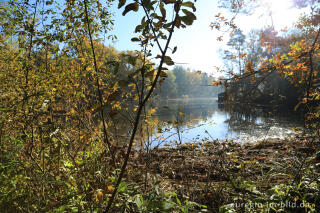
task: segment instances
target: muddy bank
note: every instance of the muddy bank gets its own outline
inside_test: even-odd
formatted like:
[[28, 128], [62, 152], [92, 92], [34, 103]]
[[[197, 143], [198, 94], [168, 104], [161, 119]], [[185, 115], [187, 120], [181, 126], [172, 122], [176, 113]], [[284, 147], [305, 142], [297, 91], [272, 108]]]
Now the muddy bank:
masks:
[[[151, 151], [151, 155], [150, 168], [154, 174], [160, 176], [164, 179], [162, 187], [168, 190], [173, 190], [177, 192], [182, 196], [188, 199], [207, 205], [210, 211], [216, 212], [220, 206], [225, 205], [232, 202], [232, 196], [236, 195], [238, 190], [245, 194], [247, 189], [244, 189], [236, 185], [232, 180], [236, 178], [252, 182], [257, 187], [257, 191], [264, 193], [273, 186], [277, 184], [286, 183], [290, 181], [298, 180], [306, 168], [312, 167], [316, 175], [320, 173], [320, 153], [316, 153], [319, 148], [319, 140], [317, 139], [305, 136], [296, 136], [295, 138], [287, 139], [270, 139], [254, 143], [246, 143], [242, 144], [228, 141], [222, 142], [215, 141], [206, 143], [188, 144], [170, 148], [159, 148]], [[253, 193], [249, 189], [247, 193]]]

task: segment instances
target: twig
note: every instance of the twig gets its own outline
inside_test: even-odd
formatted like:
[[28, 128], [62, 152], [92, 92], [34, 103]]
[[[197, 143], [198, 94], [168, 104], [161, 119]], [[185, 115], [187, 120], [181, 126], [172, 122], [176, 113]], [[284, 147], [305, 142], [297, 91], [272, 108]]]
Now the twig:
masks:
[[98, 74], [98, 70], [96, 58], [95, 53], [94, 46], [92, 38], [91, 30], [88, 15], [87, 2], [88, 1], [84, 0], [85, 12], [85, 16], [87, 24], [90, 41], [93, 57], [94, 66], [97, 77], [96, 83], [97, 85], [97, 89], [100, 105], [101, 108], [100, 113], [101, 118], [103, 125], [104, 138], [104, 142], [107, 143], [110, 155], [111, 155], [113, 164], [115, 166], [116, 164], [115, 157], [111, 147], [110, 141], [109, 141], [106, 127], [104, 117], [103, 105], [103, 101], [101, 92], [100, 87]]
[[[113, 192], [108, 202], [105, 212], [109, 212], [110, 209], [112, 205], [119, 186], [121, 182], [127, 166], [133, 143], [138, 127], [140, 119], [141, 114], [144, 106], [151, 96], [156, 86], [158, 80], [160, 76], [164, 62], [165, 57], [169, 46], [177, 19], [178, 15], [178, 12], [177, 12], [173, 21], [172, 26], [169, 32], [169, 36], [162, 54], [160, 62], [155, 79], [152, 83], [151, 87], [146, 96], [139, 104], [139, 105], [135, 119], [134, 125], [126, 155], [118, 178]], [[180, 4], [179, 7], [177, 11], [180, 11]]]

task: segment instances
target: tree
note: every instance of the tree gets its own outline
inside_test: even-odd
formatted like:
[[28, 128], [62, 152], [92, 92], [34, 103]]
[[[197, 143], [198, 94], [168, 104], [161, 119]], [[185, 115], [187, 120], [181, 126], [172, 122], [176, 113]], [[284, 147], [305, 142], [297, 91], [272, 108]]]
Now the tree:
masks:
[[[145, 62], [142, 67], [136, 71], [141, 71], [141, 78], [142, 84], [137, 94], [139, 98], [139, 101], [132, 131], [124, 161], [121, 168], [120, 173], [111, 197], [106, 208], [107, 213], [110, 209], [125, 172], [130, 155], [134, 139], [139, 125], [140, 117], [145, 106], [152, 94], [161, 76], [163, 77], [167, 77], [167, 73], [162, 70], [166, 70], [164, 65], [173, 65], [174, 63], [167, 53], [174, 29], [191, 25], [196, 18], [193, 13], [196, 9], [193, 3], [173, 0], [175, 1], [166, 1], [162, 2], [152, 1], [144, 1], [134, 2], [126, 5], [122, 15], [124, 15], [130, 11], [138, 11], [139, 7], [140, 7], [144, 10], [145, 14], [141, 21], [141, 25], [136, 26], [136, 31], [141, 33], [141, 38], [133, 38], [132, 41], [139, 41], [141, 45], [144, 56], [150, 56], [151, 54], [147, 49], [148, 45], [155, 43], [162, 54], [156, 57], [160, 59], [158, 69], [149, 71], [149, 67]], [[173, 5], [174, 13], [174, 18], [168, 22], [165, 6], [169, 6]], [[145, 89], [145, 77], [151, 74], [155, 75], [154, 79], [150, 79], [150, 83], [149, 88]], [[127, 2], [123, 1], [119, 1], [119, 9]], [[159, 3], [160, 12], [157, 13], [156, 3]], [[159, 40], [164, 40], [165, 45], [161, 46]], [[189, 9], [192, 9], [192, 13]]]
[[176, 78], [172, 71], [169, 71], [167, 72], [168, 76], [161, 85], [160, 93], [161, 97], [166, 98], [173, 98], [177, 97], [177, 90], [176, 86], [178, 86], [175, 84]]
[[229, 46], [229, 50], [225, 50], [224, 53], [224, 59], [226, 63], [227, 64], [231, 64], [229, 65], [230, 69], [230, 72], [237, 73], [239, 73], [239, 75], [242, 75], [244, 71], [244, 63], [243, 59], [245, 55], [244, 54], [244, 50], [245, 36], [240, 29], [237, 29], [230, 38], [228, 42], [227, 43], [228, 48]]
[[[317, 71], [318, 63], [319, 23], [319, 6], [316, 2], [312, 1], [301, 2], [297, 0], [296, 4], [299, 8], [309, 6], [312, 12], [301, 17], [299, 22], [295, 26], [295, 31], [291, 30], [292, 33], [283, 34], [279, 36], [272, 26], [261, 32], [259, 36], [260, 42], [260, 47], [264, 51], [255, 67], [252, 60], [247, 61], [244, 75], [234, 75], [230, 78], [225, 80], [225, 82], [242, 81], [246, 78], [251, 78], [253, 82], [249, 92], [262, 89], [264, 93], [270, 93], [273, 97], [274, 93], [280, 101], [284, 95], [284, 99], [295, 99], [293, 102], [297, 101], [299, 95], [300, 104], [296, 107], [297, 109], [301, 104], [305, 104], [305, 113], [308, 112], [307, 120], [318, 121], [316, 113], [318, 94], [316, 86], [319, 80]], [[311, 122], [308, 127], [318, 128], [315, 122]], [[248, 57], [252, 57], [253, 53], [248, 52]], [[296, 85], [293, 93], [293, 89], [292, 85]], [[243, 5], [237, 5], [239, 9]], [[291, 91], [289, 92], [289, 87]], [[285, 94], [280, 94], [284, 92]], [[241, 9], [236, 10], [240, 11]]]
[[[119, 53], [112, 48], [104, 46], [101, 34], [109, 31], [113, 24], [110, 8], [113, 1], [104, 2], [87, 0], [79, 1], [43, 1], [35, 0], [0, 2], [4, 9], [0, 11], [1, 15], [0, 26], [0, 63], [1, 71], [0, 111], [1, 115], [0, 126], [0, 138], [1, 142], [0, 165], [6, 170], [1, 174], [1, 192], [6, 193], [5, 197], [1, 196], [0, 208], [15, 212], [21, 211], [28, 212], [49, 211], [64, 208], [68, 211], [72, 211], [76, 208], [82, 212], [85, 203], [86, 208], [101, 210], [105, 191], [100, 191], [99, 188], [112, 190], [112, 197], [106, 201], [107, 206], [104, 211], [110, 210], [126, 169], [136, 134], [141, 125], [141, 114], [161, 79], [167, 77], [165, 65], [173, 65], [173, 61], [167, 54], [174, 29], [191, 25], [196, 18], [194, 14], [195, 8], [193, 2], [173, 1], [138, 1], [128, 2], [119, 0], [119, 8], [124, 7], [123, 16], [131, 11], [143, 10], [145, 15], [136, 29], [140, 36], [131, 40], [140, 43], [142, 51], [131, 51]], [[114, 117], [118, 115], [127, 116], [132, 128], [129, 131], [130, 139], [125, 146], [120, 146], [111, 130], [116, 124]], [[148, 48], [155, 43], [161, 52], [156, 58], [159, 62], [157, 68], [149, 59], [152, 55]], [[116, 180], [113, 187], [110, 178], [117, 167], [121, 164], [119, 176], [112, 175]], [[171, 20], [166, 12], [169, 7], [175, 10]], [[131, 113], [135, 118], [131, 119]]]

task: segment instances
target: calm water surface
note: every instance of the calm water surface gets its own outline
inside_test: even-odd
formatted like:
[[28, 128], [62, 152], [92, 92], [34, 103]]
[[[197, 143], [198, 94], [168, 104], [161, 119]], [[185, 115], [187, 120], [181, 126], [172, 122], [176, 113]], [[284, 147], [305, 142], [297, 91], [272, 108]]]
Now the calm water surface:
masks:
[[280, 112], [275, 109], [263, 107], [255, 107], [244, 104], [237, 104], [232, 107], [227, 107], [223, 105], [219, 105], [216, 99], [190, 99], [188, 100], [170, 100], [162, 101], [159, 105], [156, 114], [152, 116], [153, 123], [157, 123], [152, 139], [153, 145], [160, 144], [174, 144], [178, 143], [195, 142], [218, 140], [228, 140], [232, 139], [236, 141], [242, 142], [263, 140], [269, 138], [282, 138], [294, 135], [293, 127], [303, 127], [302, 121], [299, 117], [289, 110], [285, 110]]

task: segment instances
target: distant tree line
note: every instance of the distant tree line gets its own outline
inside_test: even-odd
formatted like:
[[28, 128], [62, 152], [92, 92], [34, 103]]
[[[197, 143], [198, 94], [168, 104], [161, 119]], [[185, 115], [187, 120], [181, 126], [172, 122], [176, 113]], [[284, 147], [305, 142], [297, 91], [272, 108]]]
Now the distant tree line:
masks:
[[168, 76], [161, 84], [158, 93], [161, 98], [188, 98], [217, 97], [217, 94], [223, 91], [223, 86], [215, 86], [211, 83], [216, 79], [214, 77], [210, 76], [206, 73], [198, 71], [192, 71], [181, 66], [175, 66], [172, 71], [167, 72]]

